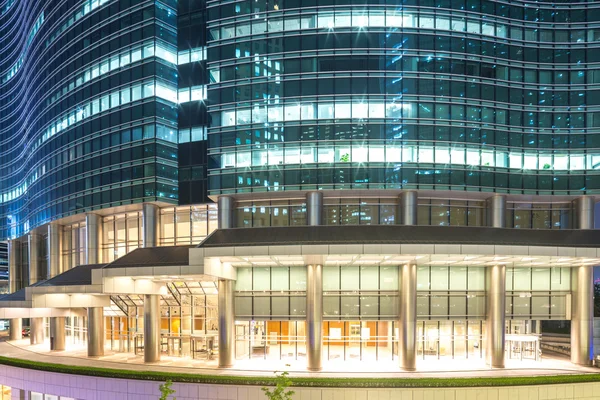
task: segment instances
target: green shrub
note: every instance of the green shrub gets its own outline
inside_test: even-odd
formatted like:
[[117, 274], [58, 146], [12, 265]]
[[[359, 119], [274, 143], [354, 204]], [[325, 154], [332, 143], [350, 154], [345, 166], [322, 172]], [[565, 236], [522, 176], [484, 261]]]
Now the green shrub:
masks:
[[288, 372], [283, 372], [279, 375], [275, 370], [275, 388], [271, 390], [269, 387], [262, 387], [262, 390], [265, 394], [269, 400], [291, 400], [295, 392], [287, 389], [292, 385], [292, 381], [290, 380]]
[[[176, 392], [175, 391], [175, 390], [171, 388], [171, 387], [173, 383], [171, 380], [167, 380], [165, 383], [160, 385], [159, 389], [161, 393], [159, 400], [168, 400], [169, 396]], [[172, 396], [172, 400], [176, 400], [176, 398]]]

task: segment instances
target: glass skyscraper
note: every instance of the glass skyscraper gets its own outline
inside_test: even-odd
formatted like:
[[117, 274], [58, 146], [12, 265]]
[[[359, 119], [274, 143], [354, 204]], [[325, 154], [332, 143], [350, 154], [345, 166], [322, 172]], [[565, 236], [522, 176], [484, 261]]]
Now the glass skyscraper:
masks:
[[[376, 2], [345, 0], [163, 0], [157, 1], [71, 0], [23, 3], [10, 0], [0, 3], [0, 240], [8, 240], [11, 292], [50, 278], [46, 285], [66, 286], [56, 275], [99, 269], [79, 284], [106, 301], [88, 306], [88, 329], [96, 329], [103, 317], [114, 341], [144, 343], [146, 362], [160, 359], [160, 342], [177, 336], [181, 355], [194, 357], [198, 345], [211, 352], [218, 348], [220, 368], [246, 359], [301, 361], [311, 370], [334, 368], [338, 361], [392, 361], [411, 371], [419, 361], [458, 357], [503, 368], [505, 358], [538, 358], [541, 320], [570, 320], [572, 362], [587, 365], [591, 358], [592, 268], [600, 262], [594, 214], [600, 179], [600, 3], [587, 1], [407, 0]], [[151, 337], [142, 327], [161, 321]], [[94, 355], [105, 345], [91, 342]], [[135, 285], [136, 278], [149, 281], [148, 286]]]

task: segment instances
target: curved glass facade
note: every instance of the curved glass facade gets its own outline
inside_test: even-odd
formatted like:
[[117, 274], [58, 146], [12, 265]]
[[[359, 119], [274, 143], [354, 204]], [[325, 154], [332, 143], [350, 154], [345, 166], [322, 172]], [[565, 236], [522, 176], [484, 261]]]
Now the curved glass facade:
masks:
[[572, 195], [600, 193], [600, 142], [600, 5], [596, 2], [541, 2], [466, 0], [424, 1], [408, 0], [376, 5], [363, 1], [315, 1], [273, 0], [231, 2], [207, 1], [208, 34], [207, 64], [210, 82], [206, 100], [212, 124], [208, 130], [209, 150], [209, 194], [216, 195], [228, 193], [328, 189], [423, 189], [496, 192], [516, 194], [551, 194]]
[[3, 39], [0, 56], [0, 238], [15, 238], [55, 219], [96, 209], [146, 201], [177, 202], [177, 5], [174, 0], [158, 1], [65, 0], [52, 2], [36, 1], [30, 4], [10, 1], [0, 6], [0, 35]]

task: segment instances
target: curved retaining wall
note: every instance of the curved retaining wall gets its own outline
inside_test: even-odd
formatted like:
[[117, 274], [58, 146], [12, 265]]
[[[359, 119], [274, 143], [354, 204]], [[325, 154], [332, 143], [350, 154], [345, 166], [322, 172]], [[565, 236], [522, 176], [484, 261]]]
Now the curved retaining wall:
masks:
[[[600, 399], [600, 382], [556, 385], [483, 388], [433, 388], [429, 389], [415, 388], [380, 389], [310, 388], [295, 388], [295, 400], [498, 400], [502, 399], [521, 400], [578, 399]], [[39, 371], [0, 365], [0, 383], [18, 389], [74, 398], [80, 400], [143, 400], [158, 399], [160, 382], [92, 377]], [[174, 383], [172, 387], [175, 391], [174, 395], [179, 400], [259, 400], [266, 399], [258, 386], [209, 385], [186, 383]], [[18, 399], [15, 392], [11, 398]]]

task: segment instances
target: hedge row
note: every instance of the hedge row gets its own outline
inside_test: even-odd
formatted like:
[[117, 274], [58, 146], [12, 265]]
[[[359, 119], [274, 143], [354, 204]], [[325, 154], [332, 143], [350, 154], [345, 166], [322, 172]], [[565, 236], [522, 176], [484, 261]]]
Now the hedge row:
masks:
[[[468, 387], [513, 386], [600, 382], [600, 374], [586, 374], [541, 376], [470, 378], [373, 378], [359, 377], [355, 378], [301, 377], [292, 377], [293, 386], [300, 387], [329, 387], [362, 388], [403, 388]], [[228, 385], [240, 385], [271, 386], [275, 384], [274, 378], [241, 376], [191, 374], [156, 371], [142, 371], [78, 366], [40, 362], [28, 360], [9, 358], [0, 356], [0, 364], [16, 367], [51, 372], [98, 377], [158, 381], [162, 382], [169, 380], [175, 382]]]

